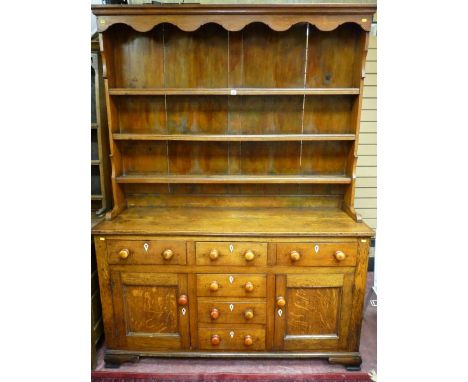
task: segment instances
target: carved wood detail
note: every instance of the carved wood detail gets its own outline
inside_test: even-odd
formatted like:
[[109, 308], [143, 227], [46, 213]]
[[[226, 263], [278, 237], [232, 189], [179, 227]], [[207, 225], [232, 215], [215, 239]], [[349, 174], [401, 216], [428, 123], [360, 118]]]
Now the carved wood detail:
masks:
[[218, 24], [228, 31], [239, 31], [249, 24], [259, 22], [266, 24], [274, 31], [284, 31], [299, 23], [310, 23], [322, 31], [330, 31], [345, 23], [354, 23], [360, 26], [364, 31], [370, 31], [372, 16], [375, 11], [375, 5], [357, 5], [353, 6], [341, 4], [327, 4], [311, 5], [286, 6], [274, 5], [261, 6], [249, 5], [218, 5], [214, 6], [206, 5], [186, 5], [182, 7], [134, 6], [118, 7], [102, 6], [96, 5], [92, 7], [93, 13], [98, 17], [97, 26], [99, 32], [103, 32], [113, 25], [121, 23], [129, 26], [139, 32], [148, 32], [156, 26], [163, 23], [170, 23], [187, 32], [195, 31], [203, 25], [210, 23]]

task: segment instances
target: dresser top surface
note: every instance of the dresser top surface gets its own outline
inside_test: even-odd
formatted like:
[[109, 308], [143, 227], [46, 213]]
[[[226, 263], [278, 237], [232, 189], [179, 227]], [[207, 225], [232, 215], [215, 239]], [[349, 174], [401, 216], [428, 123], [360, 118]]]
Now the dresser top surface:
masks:
[[343, 211], [338, 209], [292, 208], [216, 208], [158, 207], [132, 207], [125, 210], [112, 220], [102, 222], [93, 229], [93, 234], [112, 235], [126, 234], [141, 235], [177, 235], [238, 236], [339, 236], [368, 237], [374, 236], [374, 231], [364, 223], [357, 223]]

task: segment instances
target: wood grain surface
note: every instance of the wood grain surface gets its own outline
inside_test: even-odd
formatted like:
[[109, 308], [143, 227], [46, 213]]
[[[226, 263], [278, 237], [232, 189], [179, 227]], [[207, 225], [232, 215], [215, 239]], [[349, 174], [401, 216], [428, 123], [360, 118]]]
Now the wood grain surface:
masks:
[[312, 5], [242, 6], [238, 5], [130, 6], [92, 6], [98, 20], [110, 134], [114, 210], [94, 228], [107, 345], [106, 362], [119, 363], [141, 355], [188, 356], [277, 356], [320, 357], [356, 367], [361, 361], [358, 351], [369, 240], [375, 233], [359, 220], [354, 208], [354, 200], [360, 114], [369, 30], [375, 5]]
[[225, 208], [165, 208], [142, 207], [127, 209], [112, 221], [105, 221], [94, 227], [94, 234], [109, 234], [186, 235], [243, 236], [346, 236], [373, 236], [374, 232], [363, 223], [356, 223], [344, 212], [339, 209], [289, 208], [251, 208], [247, 209]]

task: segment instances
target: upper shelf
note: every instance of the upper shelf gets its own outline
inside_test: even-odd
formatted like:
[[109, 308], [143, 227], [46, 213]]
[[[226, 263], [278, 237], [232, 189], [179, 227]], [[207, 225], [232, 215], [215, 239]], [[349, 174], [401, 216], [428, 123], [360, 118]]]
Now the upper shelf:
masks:
[[289, 29], [292, 25], [302, 22], [307, 22], [315, 26], [322, 31], [330, 31], [336, 29], [339, 25], [349, 22], [357, 24], [365, 31], [370, 31], [373, 15], [376, 10], [376, 4], [293, 4], [257, 5], [235, 4], [215, 5], [186, 4], [173, 6], [147, 5], [120, 6], [92, 5], [92, 11], [97, 17], [98, 32], [103, 32], [114, 24], [123, 23], [140, 32], [148, 32], [160, 23], [170, 23], [187, 32], [194, 31], [204, 24], [211, 23], [219, 24], [228, 31], [240, 31], [248, 24], [260, 21], [276, 31], [283, 31]]
[[239, 95], [358, 95], [360, 91], [359, 88], [109, 88], [109, 94], [115, 96], [136, 95], [230, 95], [234, 96]]

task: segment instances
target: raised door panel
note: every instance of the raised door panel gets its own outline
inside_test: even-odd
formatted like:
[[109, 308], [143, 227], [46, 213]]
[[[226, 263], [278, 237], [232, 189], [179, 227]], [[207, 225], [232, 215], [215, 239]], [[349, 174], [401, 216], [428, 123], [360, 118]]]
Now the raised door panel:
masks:
[[111, 276], [112, 282], [113, 301], [115, 312], [114, 320], [120, 343], [120, 348], [132, 350], [163, 350], [188, 349], [190, 346], [188, 305], [179, 306], [177, 301], [180, 295], [187, 294], [187, 275], [179, 274], [160, 274], [137, 272], [112, 272]]
[[278, 275], [276, 279], [276, 290], [278, 298], [282, 296], [286, 304], [282, 307], [277, 306], [275, 312], [275, 348], [282, 350], [346, 350], [352, 299], [352, 272], [347, 273], [325, 274], [300, 274]]

